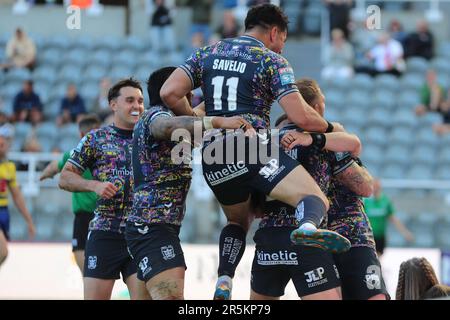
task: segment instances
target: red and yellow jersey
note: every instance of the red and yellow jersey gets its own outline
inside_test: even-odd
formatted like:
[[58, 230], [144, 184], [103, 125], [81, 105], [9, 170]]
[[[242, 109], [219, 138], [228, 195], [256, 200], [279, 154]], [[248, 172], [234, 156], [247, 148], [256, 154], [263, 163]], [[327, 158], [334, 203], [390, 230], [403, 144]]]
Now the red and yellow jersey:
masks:
[[16, 168], [14, 163], [10, 161], [2, 161], [0, 164], [0, 207], [4, 207], [8, 205], [8, 187], [17, 187], [16, 172]]

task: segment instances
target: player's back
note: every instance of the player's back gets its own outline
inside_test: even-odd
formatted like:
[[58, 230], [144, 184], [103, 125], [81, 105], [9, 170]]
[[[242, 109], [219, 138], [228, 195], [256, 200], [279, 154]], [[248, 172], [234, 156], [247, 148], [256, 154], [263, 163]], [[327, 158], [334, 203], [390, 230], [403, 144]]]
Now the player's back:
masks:
[[265, 47], [263, 43], [255, 38], [245, 35], [240, 37], [221, 40], [213, 45], [199, 49], [186, 62], [182, 67], [192, 79], [194, 88], [201, 86], [204, 96], [207, 116], [228, 116], [241, 115], [246, 119], [256, 128], [270, 128], [270, 109], [273, 102], [286, 94], [297, 90], [294, 84], [294, 75], [286, 59]]

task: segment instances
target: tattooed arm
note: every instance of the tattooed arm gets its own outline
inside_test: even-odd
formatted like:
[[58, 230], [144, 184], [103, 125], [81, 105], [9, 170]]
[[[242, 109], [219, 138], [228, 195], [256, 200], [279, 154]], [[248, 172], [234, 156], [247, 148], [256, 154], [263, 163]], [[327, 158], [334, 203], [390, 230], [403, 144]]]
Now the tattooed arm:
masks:
[[[202, 118], [189, 116], [179, 116], [175, 117], [159, 117], [153, 120], [150, 125], [150, 129], [153, 137], [157, 140], [171, 140], [172, 132], [178, 129], [185, 129], [192, 135], [194, 134], [195, 122], [198, 122], [203, 131], [205, 129], [202, 123]], [[211, 117], [211, 124], [213, 128], [234, 129], [244, 128], [244, 130], [252, 129], [252, 126], [244, 118], [237, 116], [232, 117]]]
[[338, 174], [336, 175], [336, 179], [356, 194], [363, 197], [368, 197], [372, 195], [373, 191], [373, 179], [367, 169], [359, 165], [354, 161], [350, 166]]

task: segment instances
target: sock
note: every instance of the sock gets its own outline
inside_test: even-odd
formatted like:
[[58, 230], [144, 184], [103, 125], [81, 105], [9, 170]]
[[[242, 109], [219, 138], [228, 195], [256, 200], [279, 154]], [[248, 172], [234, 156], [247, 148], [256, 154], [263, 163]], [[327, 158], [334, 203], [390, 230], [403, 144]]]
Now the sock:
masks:
[[[321, 199], [316, 196], [311, 195], [304, 198], [297, 206], [295, 213], [298, 222], [300, 227], [306, 223], [311, 224], [317, 228], [321, 223], [326, 213], [326, 209], [325, 205]], [[309, 224], [304, 227], [311, 227]]]
[[244, 229], [240, 226], [235, 224], [229, 224], [223, 228], [220, 236], [219, 245], [219, 258], [218, 277], [226, 275], [232, 278], [234, 277], [235, 271], [242, 257], [245, 250], [246, 242], [246, 233]]

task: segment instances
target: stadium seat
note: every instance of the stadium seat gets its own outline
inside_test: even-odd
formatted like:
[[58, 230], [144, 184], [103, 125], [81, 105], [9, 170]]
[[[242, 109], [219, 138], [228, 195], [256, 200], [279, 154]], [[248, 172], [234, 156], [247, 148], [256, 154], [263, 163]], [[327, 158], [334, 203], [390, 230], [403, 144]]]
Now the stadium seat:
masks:
[[84, 50], [88, 52], [89, 52], [94, 49], [95, 44], [98, 40], [99, 39], [94, 40], [91, 36], [83, 35], [73, 39], [73, 45], [75, 48]]
[[321, 25], [321, 8], [317, 6], [310, 6], [306, 8], [304, 17], [303, 18], [303, 31], [308, 34], [313, 35], [317, 35], [320, 33]]
[[54, 225], [54, 217], [50, 216], [43, 215], [39, 215], [35, 220], [36, 228], [36, 240], [48, 240], [52, 238]]
[[136, 66], [137, 56], [135, 52], [131, 50], [124, 50], [122, 51], [121, 51], [117, 54], [113, 56], [112, 61], [112, 65], [115, 66], [121, 66], [126, 67], [130, 69], [134, 69]]
[[345, 100], [344, 101], [345, 98], [344, 93], [338, 90], [329, 90], [327, 93], [326, 99], [326, 103], [330, 105], [334, 108], [338, 109], [344, 106]]
[[391, 91], [385, 90], [377, 90], [374, 95], [373, 100], [371, 103], [371, 108], [380, 108], [393, 109], [396, 105], [396, 94], [392, 93]]
[[93, 81], [89, 82], [83, 83], [79, 90], [80, 95], [85, 99], [86, 108], [89, 108], [87, 101], [91, 101], [94, 99], [96, 99], [99, 93], [99, 86], [97, 81]]
[[441, 167], [442, 166], [446, 166], [450, 167], [450, 148], [442, 148], [437, 156], [437, 160]]
[[387, 236], [386, 238], [388, 247], [403, 247], [406, 245], [406, 241], [402, 235], [391, 225], [393, 224], [388, 224], [387, 229]]
[[67, 51], [74, 45], [75, 41], [70, 38], [66, 35], [57, 35], [49, 38], [47, 44], [48, 47], [55, 48], [63, 51]]
[[430, 67], [434, 69], [435, 71], [440, 72], [444, 72], [448, 74], [450, 74], [450, 62], [448, 59], [441, 57], [435, 57], [437, 58], [432, 59], [430, 63]]
[[363, 149], [362, 153], [361, 158], [363, 162], [369, 162], [369, 161], [373, 163], [380, 164], [382, 163], [384, 156], [383, 152], [383, 148], [377, 145], [372, 145], [363, 143]]
[[63, 126], [59, 128], [59, 135], [58, 135], [60, 139], [76, 137], [79, 141], [79, 135], [78, 126], [74, 123], [68, 123], [70, 124], [63, 125]]
[[428, 146], [435, 147], [439, 145], [441, 141], [439, 137], [432, 131], [430, 127], [424, 127], [420, 129], [419, 129], [415, 136], [415, 140], [418, 144]]
[[429, 165], [417, 164], [413, 164], [406, 174], [406, 177], [410, 179], [431, 179], [433, 176], [433, 169], [428, 166]]
[[387, 131], [382, 127], [374, 126], [370, 126], [372, 127], [367, 128], [364, 133], [364, 144], [367, 145], [371, 145], [384, 146], [388, 144], [388, 138]]
[[362, 109], [358, 106], [347, 105], [344, 109], [345, 110], [344, 115], [342, 119], [344, 127], [345, 126], [348, 130], [348, 126], [355, 126], [360, 127], [365, 124], [366, 124], [367, 120], [366, 119], [366, 111]]
[[65, 57], [65, 64], [72, 65], [77, 67], [81, 69], [85, 67], [85, 66], [88, 62], [90, 57], [89, 52], [82, 49], [77, 48], [68, 52]]
[[409, 72], [417, 73], [421, 74], [425, 74], [429, 67], [429, 63], [425, 58], [419, 57], [412, 57], [406, 60], [406, 70]]
[[363, 90], [369, 92], [371, 91], [374, 85], [374, 81], [369, 75], [365, 74], [356, 74], [353, 78], [351, 82], [351, 87], [355, 90]]
[[38, 66], [34, 71], [32, 75], [32, 79], [34, 80], [35, 84], [35, 86], [40, 83], [44, 82], [48, 84], [52, 84], [56, 82], [57, 76], [57, 74], [56, 69], [50, 66], [45, 65], [43, 66]]
[[[368, 108], [370, 105], [370, 99], [367, 98], [367, 94], [368, 93], [363, 90], [353, 89], [355, 90], [349, 90], [349, 92], [347, 96], [345, 101], [345, 105], [351, 105], [358, 106], [362, 109]], [[326, 99], [327, 98], [327, 94], [325, 94]], [[326, 101], [327, 103], [328, 105], [328, 101]]]
[[83, 74], [84, 78], [82, 78], [86, 81], [90, 82], [94, 82], [96, 83], [96, 87], [98, 87], [100, 80], [108, 75], [109, 69], [107, 68], [110, 68], [103, 65], [101, 66], [94, 64], [96, 63], [92, 63], [87, 65]]
[[109, 77], [110, 77], [115, 81], [120, 79], [127, 78], [134, 76], [134, 69], [121, 65], [112, 68], [109, 73]]
[[410, 152], [411, 150], [407, 147], [402, 145], [390, 143], [384, 155], [384, 156], [386, 163], [391, 163], [400, 164], [404, 166], [407, 166], [410, 162]]
[[59, 131], [58, 128], [55, 123], [50, 121], [47, 121], [40, 124], [36, 127], [35, 132], [38, 138], [48, 139], [50, 141], [54, 139], [55, 137], [59, 135]]
[[421, 103], [419, 92], [418, 92], [414, 90], [407, 90], [409, 91], [400, 92], [398, 96], [397, 97], [397, 104], [398, 108], [409, 110], [413, 111], [416, 106]]
[[437, 52], [439, 57], [443, 58], [448, 59], [450, 58], [450, 43], [449, 41], [445, 41], [440, 43]]
[[397, 90], [399, 83], [399, 81], [397, 77], [393, 75], [386, 74], [384, 75], [380, 75], [375, 78], [375, 87], [379, 90], [386, 90], [393, 91]]
[[112, 52], [104, 49], [99, 49], [101, 50], [95, 50], [90, 59], [90, 63], [88, 64], [92, 65], [101, 66], [105, 68], [109, 68], [111, 64], [112, 60]]
[[415, 133], [410, 127], [406, 126], [399, 126], [393, 128], [389, 136], [389, 139], [391, 143], [405, 146], [409, 146], [408, 147], [412, 145], [414, 141], [413, 137]]
[[76, 147], [80, 141], [80, 140], [79, 136], [67, 136], [57, 141], [56, 146], [61, 152], [65, 151], [66, 150], [70, 150]]
[[405, 166], [401, 164], [395, 163], [387, 163], [381, 170], [381, 175], [383, 178], [394, 179], [404, 179], [405, 177]]
[[414, 113], [412, 110], [400, 109], [398, 109], [398, 110], [394, 112], [390, 119], [392, 119], [390, 121], [392, 126], [408, 126], [412, 128], [413, 129], [420, 127], [420, 122], [418, 118]]
[[38, 55], [38, 64], [41, 65], [57, 67], [62, 63], [63, 51], [58, 49], [52, 48], [46, 50]]
[[47, 104], [43, 110], [44, 118], [48, 121], [54, 121], [60, 113], [60, 111], [61, 99], [53, 99], [53, 101], [51, 103]]
[[94, 49], [107, 50], [107, 51], [116, 52], [120, 50], [123, 46], [123, 42], [121, 37], [116, 36], [112, 35], [106, 35], [94, 40]]
[[147, 47], [147, 44], [151, 41], [145, 41], [145, 39], [137, 36], [128, 36], [125, 41], [126, 48], [130, 49], [137, 53], [138, 55], [142, 53]]
[[15, 139], [16, 137], [20, 137], [24, 138], [26, 137], [31, 133], [32, 127], [30, 123], [23, 122], [19, 122], [15, 124]]
[[414, 90], [418, 92], [419, 92], [420, 88], [424, 85], [425, 79], [424, 75], [410, 74], [408, 74], [403, 76], [400, 82], [401, 82], [401, 90]]
[[419, 122], [419, 126], [424, 128], [429, 127], [431, 131], [431, 126], [434, 124], [442, 123], [442, 117], [440, 114], [432, 112], [429, 112], [424, 115], [418, 118]]
[[31, 73], [28, 69], [18, 68], [14, 68], [9, 71], [6, 74], [5, 80], [8, 81], [23, 82], [23, 81], [32, 79], [32, 77]]
[[390, 126], [391, 124], [389, 120], [392, 116], [392, 112], [383, 108], [374, 108], [372, 109], [371, 109], [369, 114], [367, 118], [367, 122], [371, 124], [370, 125], [383, 127], [385, 128]]
[[440, 180], [445, 180], [450, 181], [450, 166], [441, 165], [435, 172], [434, 174], [434, 178]]
[[436, 163], [435, 155], [436, 153], [436, 148], [435, 148], [429, 144], [425, 143], [424, 143], [419, 140], [418, 143], [415, 144], [416, 146], [412, 152], [411, 163], [416, 164], [422, 164], [427, 165], [433, 167]]
[[76, 84], [80, 83], [82, 78], [82, 74], [81, 70], [78, 66], [70, 65], [66, 65], [64, 66], [63, 66], [58, 75], [59, 79], [59, 81], [63, 81], [67, 83], [72, 83]]
[[24, 240], [28, 238], [27, 229], [27, 225], [15, 207], [16, 206], [11, 206], [10, 215], [10, 236], [11, 240], [15, 241], [18, 240]]

